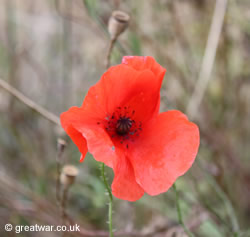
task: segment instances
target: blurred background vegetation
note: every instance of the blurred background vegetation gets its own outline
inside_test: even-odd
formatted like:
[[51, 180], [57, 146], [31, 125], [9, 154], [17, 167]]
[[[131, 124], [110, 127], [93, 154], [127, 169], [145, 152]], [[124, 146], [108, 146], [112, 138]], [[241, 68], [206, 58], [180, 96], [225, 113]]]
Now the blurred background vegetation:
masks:
[[[119, 64], [123, 55], [151, 55], [167, 70], [161, 93], [162, 97], [162, 110], [175, 108], [185, 112], [190, 100], [194, 95], [202, 64], [215, 6], [215, 0], [89, 0], [0, 0], [0, 78], [20, 91], [35, 102], [57, 115], [74, 105], [80, 106], [89, 87], [97, 82], [105, 70], [105, 58], [109, 42], [107, 23], [112, 11], [118, 9], [127, 12], [131, 18], [129, 27], [116, 44], [111, 56], [111, 65]], [[205, 86], [205, 92], [195, 114], [189, 113], [190, 118], [199, 125], [201, 134], [201, 144], [197, 160], [188, 173], [178, 179], [177, 185], [184, 222], [194, 235], [203, 237], [250, 236], [250, 119], [250, 0], [227, 0], [226, 11], [215, 59], [209, 81]], [[15, 225], [50, 224], [60, 224], [60, 214], [55, 197], [56, 176], [57, 138], [62, 134], [58, 127], [16, 99], [0, 87], [0, 236], [15, 236], [14, 232], [6, 232], [3, 227], [7, 222]], [[69, 193], [68, 213], [82, 228], [82, 233], [67, 233], [67, 236], [99, 236], [96, 230], [107, 230], [107, 198], [104, 185], [100, 177], [99, 164], [88, 154], [84, 163], [79, 163], [80, 154], [74, 144], [68, 139], [68, 145], [63, 155], [64, 162], [78, 166], [79, 174]], [[178, 224], [174, 192], [171, 188], [167, 193], [154, 197], [146, 195], [140, 200], [134, 203], [114, 199], [114, 227], [119, 231], [126, 231], [121, 236], [170, 236], [186, 236]], [[55, 232], [22, 232], [17, 236], [61, 236]], [[107, 169], [110, 184], [112, 180], [112, 171]], [[93, 230], [89, 233], [84, 230]]]

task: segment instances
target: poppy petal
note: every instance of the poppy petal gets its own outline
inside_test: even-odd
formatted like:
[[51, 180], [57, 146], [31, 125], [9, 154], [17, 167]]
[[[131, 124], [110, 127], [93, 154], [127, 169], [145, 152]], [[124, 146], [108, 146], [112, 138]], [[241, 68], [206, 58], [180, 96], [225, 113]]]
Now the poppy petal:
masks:
[[[116, 159], [116, 154], [114, 151], [114, 145], [109, 136], [105, 131], [104, 127], [97, 125], [96, 119], [90, 118], [88, 114], [81, 108], [75, 107], [71, 107], [67, 112], [62, 113], [60, 117], [62, 126], [78, 147], [79, 150], [82, 154], [83, 158], [86, 154], [86, 148], [84, 151], [83, 148], [84, 144], [87, 145], [88, 150], [94, 157], [98, 161], [105, 163], [108, 167], [113, 167], [113, 160]], [[80, 140], [81, 135], [83, 139]]]
[[130, 162], [125, 156], [121, 154], [116, 162], [115, 166], [114, 167], [114, 179], [112, 185], [112, 192], [115, 197], [125, 200], [130, 201], [135, 201], [139, 199], [143, 196], [144, 192], [144, 191], [138, 184], [135, 180], [135, 176], [134, 173], [133, 168]]
[[66, 128], [66, 132], [78, 148], [81, 153], [81, 157], [80, 160], [81, 162], [85, 160], [84, 159], [88, 151], [87, 144], [86, 140], [79, 131], [78, 131], [71, 125], [70, 125]]
[[118, 65], [110, 68], [104, 73], [99, 82], [90, 88], [88, 93], [83, 102], [82, 107], [84, 110], [97, 113], [99, 117], [104, 119], [106, 115], [113, 113], [115, 109], [126, 101], [129, 97], [134, 91], [137, 86], [138, 81], [135, 79], [138, 77], [139, 73], [132, 69], [126, 66], [122, 65]]
[[[144, 115], [152, 116], [152, 111], [158, 111], [159, 103], [159, 94], [161, 85], [165, 71], [160, 69], [157, 75], [151, 70], [152, 65], [150, 65], [148, 69], [146, 64], [142, 71], [136, 70], [132, 67], [125, 64], [121, 64], [110, 68], [102, 77], [100, 81], [95, 86], [91, 87], [82, 105], [82, 108], [90, 113], [96, 112], [95, 116], [104, 119], [104, 117], [111, 114], [119, 107], [130, 105], [134, 107], [135, 106], [141, 111], [136, 113], [146, 119]], [[151, 60], [160, 67], [153, 59], [147, 61], [151, 62]], [[143, 103], [148, 106], [139, 106]], [[136, 56], [135, 58], [136, 62], [138, 60]], [[144, 58], [143, 56], [138, 58]], [[129, 61], [133, 61], [131, 58]], [[146, 103], [146, 98], [148, 102]]]
[[164, 68], [154, 60], [154, 58], [150, 56], [124, 56], [122, 60], [122, 63], [129, 66], [138, 71], [143, 71], [147, 69], [153, 72], [156, 77], [161, 81], [163, 80], [164, 75], [166, 71], [166, 69]]
[[151, 81], [155, 81], [155, 77], [153, 73], [148, 70], [144, 70], [146, 71], [141, 72], [139, 76], [138, 77], [138, 81], [144, 81], [143, 85], [138, 86], [137, 88], [137, 92], [130, 96], [130, 97], [124, 105], [124, 106], [132, 108], [135, 112], [134, 117], [135, 120], [142, 122], [146, 121], [159, 113], [160, 97], [160, 85], [162, 84], [155, 83], [155, 84]]
[[134, 145], [130, 150], [130, 160], [135, 173], [137, 183], [150, 195], [156, 195], [167, 191], [172, 185], [178, 177], [182, 175], [190, 168], [194, 161], [199, 148], [199, 128], [193, 123], [188, 121], [187, 117], [179, 111], [174, 110], [159, 114], [158, 117], [147, 123]]

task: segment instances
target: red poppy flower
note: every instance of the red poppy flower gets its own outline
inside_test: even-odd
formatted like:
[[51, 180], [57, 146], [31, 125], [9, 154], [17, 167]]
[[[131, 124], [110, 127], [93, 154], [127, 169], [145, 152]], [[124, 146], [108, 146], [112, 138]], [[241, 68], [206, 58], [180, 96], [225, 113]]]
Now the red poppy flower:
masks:
[[160, 88], [166, 70], [162, 67], [151, 57], [127, 56], [122, 59], [122, 64], [112, 67], [105, 72], [98, 83], [91, 88], [85, 98], [81, 107], [72, 107], [67, 111], [61, 114], [61, 124], [67, 133], [78, 147], [82, 155], [80, 160], [83, 161], [88, 150], [97, 161], [103, 162], [114, 170], [114, 179], [112, 185], [112, 193], [118, 198], [133, 201], [137, 200], [142, 197], [145, 192], [151, 195], [156, 195], [167, 191], [179, 176], [183, 175], [191, 166], [196, 156], [199, 145], [199, 131], [197, 126], [193, 123], [188, 121], [187, 117], [179, 111], [175, 110], [159, 113], [160, 97]]

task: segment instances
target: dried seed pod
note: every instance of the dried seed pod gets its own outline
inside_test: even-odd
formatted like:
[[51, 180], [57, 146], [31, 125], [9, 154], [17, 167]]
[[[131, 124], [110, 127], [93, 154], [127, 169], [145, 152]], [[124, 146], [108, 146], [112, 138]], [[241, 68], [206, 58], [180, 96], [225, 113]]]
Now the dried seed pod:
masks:
[[65, 165], [62, 170], [61, 174], [60, 179], [61, 184], [65, 187], [63, 188], [67, 188], [73, 184], [77, 175], [78, 175], [78, 170], [75, 166], [71, 165]]
[[128, 25], [130, 18], [130, 17], [127, 13], [120, 11], [113, 11], [111, 16], [109, 20], [108, 26], [108, 30], [111, 36], [112, 41], [113, 40], [117, 39], [118, 36], [123, 32], [124, 32]]
[[57, 148], [60, 153], [62, 153], [64, 150], [67, 144], [66, 141], [60, 138], [58, 138], [57, 141]]

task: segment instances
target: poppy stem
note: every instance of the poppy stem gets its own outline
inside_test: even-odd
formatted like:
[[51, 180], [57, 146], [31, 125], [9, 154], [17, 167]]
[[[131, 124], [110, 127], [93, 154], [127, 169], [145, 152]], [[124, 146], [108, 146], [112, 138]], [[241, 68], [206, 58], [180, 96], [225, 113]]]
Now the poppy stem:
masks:
[[180, 224], [184, 230], [186, 234], [190, 237], [194, 237], [194, 236], [186, 226], [184, 223], [182, 216], [181, 208], [179, 200], [179, 195], [175, 182], [173, 185], [173, 188], [175, 192], [176, 207], [177, 207], [178, 220]]
[[109, 211], [108, 216], [109, 222], [108, 220], [109, 228], [109, 237], [113, 237], [113, 233], [112, 220], [112, 214], [113, 202], [113, 198], [111, 190], [107, 181], [107, 179], [105, 173], [105, 167], [104, 163], [102, 163], [101, 168], [101, 173], [104, 183], [105, 186], [107, 190], [109, 198]]
[[111, 39], [109, 43], [108, 52], [106, 58], [106, 68], [107, 70], [110, 66], [110, 59], [112, 50], [116, 41], [116, 38], [112, 39]]

